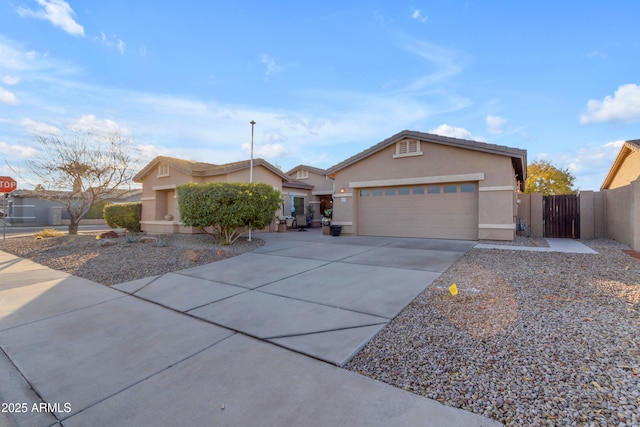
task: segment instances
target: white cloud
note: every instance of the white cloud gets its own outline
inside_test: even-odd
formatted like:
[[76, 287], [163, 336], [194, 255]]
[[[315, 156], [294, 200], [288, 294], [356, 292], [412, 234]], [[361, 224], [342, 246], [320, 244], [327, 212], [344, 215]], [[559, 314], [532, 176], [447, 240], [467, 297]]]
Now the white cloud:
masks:
[[494, 116], [488, 115], [487, 117], [486, 115], [487, 131], [490, 133], [496, 135], [502, 133], [505, 126], [507, 122], [507, 120], [499, 116]]
[[472, 135], [469, 131], [464, 128], [456, 127], [451, 126], [446, 124], [442, 124], [436, 128], [429, 131], [429, 133], [456, 138], [463, 139], [478, 141], [483, 142], [487, 142], [484, 138]]
[[267, 54], [262, 54], [261, 61], [266, 67], [266, 74], [265, 78], [271, 75], [272, 74], [283, 70], [283, 67], [282, 67], [278, 65], [273, 57]]
[[117, 37], [116, 35], [112, 35], [111, 37], [107, 37], [104, 32], [100, 32], [100, 37], [95, 37], [95, 39], [105, 46], [109, 48], [116, 48], [123, 55], [125, 51], [125, 42]]
[[599, 145], [578, 148], [572, 151], [559, 154], [550, 155], [547, 153], [539, 153], [532, 157], [536, 160], [551, 160], [553, 164], [562, 169], [567, 168], [576, 179], [575, 184], [576, 188], [583, 190], [598, 190], [603, 182], [615, 159], [624, 141], [621, 140], [609, 142]]
[[29, 119], [25, 119], [20, 120], [20, 125], [28, 132], [34, 135], [38, 135], [43, 136], [60, 134], [60, 129], [54, 126], [49, 125], [45, 123], [39, 122]]
[[587, 112], [582, 115], [580, 119], [580, 124], [588, 124], [602, 122], [618, 121], [628, 123], [640, 121], [640, 86], [633, 84], [626, 84], [619, 87], [615, 92], [613, 97], [607, 96], [601, 101], [592, 99], [588, 101], [587, 108]]
[[12, 158], [26, 158], [34, 156], [37, 152], [37, 150], [31, 147], [23, 145], [11, 145], [7, 143], [0, 141], [0, 153], [4, 155], [9, 156]]
[[439, 84], [448, 79], [460, 73], [463, 70], [459, 63], [459, 54], [455, 51], [430, 43], [417, 39], [409, 39], [404, 48], [428, 62], [434, 71], [417, 79], [397, 92], [410, 92], [414, 93], [423, 91], [427, 88], [431, 89], [434, 85]]
[[72, 35], [79, 36], [84, 36], [84, 28], [74, 20], [75, 13], [69, 5], [63, 0], [37, 0], [38, 4], [44, 8], [39, 10], [34, 10], [24, 7], [19, 7], [16, 12], [23, 17], [31, 17], [48, 21], [55, 26]]
[[7, 90], [2, 87], [0, 87], [0, 104], [18, 105], [18, 100], [16, 96], [11, 92]]
[[[280, 158], [288, 155], [289, 151], [285, 145], [281, 144], [254, 144], [254, 158], [262, 158], [269, 159]], [[242, 150], [245, 155], [250, 156], [250, 143], [246, 143], [242, 145]]]
[[139, 52], [140, 56], [144, 57], [146, 56], [148, 51], [147, 50], [146, 46], [143, 44], [141, 44], [139, 48]]
[[109, 119], [101, 120], [97, 119], [95, 115], [89, 114], [80, 117], [79, 119], [69, 125], [69, 129], [75, 132], [90, 133], [92, 134], [107, 135], [118, 133], [122, 135], [126, 135], [131, 134], [129, 130], [120, 126], [115, 122]]
[[13, 85], [19, 83], [20, 79], [19, 77], [15, 76], [5, 75], [0, 79], [4, 84], [9, 85]]
[[415, 9], [414, 7], [412, 14], [411, 13], [411, 18], [418, 21], [418, 22], [425, 23], [427, 22], [428, 18], [428, 16], [427, 15], [423, 15], [421, 10], [419, 9]]

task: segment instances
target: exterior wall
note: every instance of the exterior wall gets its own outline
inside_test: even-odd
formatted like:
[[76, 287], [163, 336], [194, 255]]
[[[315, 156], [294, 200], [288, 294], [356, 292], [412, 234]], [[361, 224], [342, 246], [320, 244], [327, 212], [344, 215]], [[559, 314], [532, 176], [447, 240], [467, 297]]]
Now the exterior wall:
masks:
[[595, 224], [595, 199], [593, 191], [581, 191], [579, 195], [580, 223], [580, 239], [592, 239], [596, 237]]
[[624, 159], [622, 164], [616, 173], [609, 186], [609, 189], [614, 189], [628, 185], [640, 176], [640, 152], [633, 152]]
[[[278, 190], [282, 191], [282, 178], [274, 174], [274, 173], [260, 165], [254, 165], [253, 172], [253, 183], [264, 183], [270, 185]], [[226, 175], [226, 179], [222, 178], [227, 182], [249, 183], [250, 173], [249, 169], [243, 169], [238, 171], [233, 172]], [[210, 182], [208, 178], [206, 182]]]
[[343, 225], [342, 233], [347, 234], [357, 234], [357, 207], [352, 194], [362, 182], [379, 181], [375, 185], [384, 185], [385, 181], [402, 179], [431, 177], [437, 182], [478, 180], [479, 188], [479, 201], [478, 214], [480, 239], [512, 240], [515, 233], [515, 175], [510, 158], [497, 155], [421, 141], [420, 148], [422, 155], [394, 158], [397, 149], [394, 144], [336, 173], [335, 184], [333, 223]]
[[[635, 250], [640, 252], [640, 178], [629, 185], [599, 192], [587, 191], [580, 191], [580, 225], [581, 239], [608, 238], [627, 244]], [[518, 195], [522, 200], [519, 212], [519, 218], [529, 225], [530, 235], [536, 237], [543, 237], [542, 210], [543, 199], [540, 193]]]
[[142, 215], [141, 219], [143, 231], [148, 231], [145, 223], [152, 221], [163, 221], [165, 215], [169, 214], [173, 215], [175, 221], [179, 221], [179, 212], [177, 208], [177, 203], [175, 199], [175, 190], [177, 186], [193, 182], [202, 182], [202, 180], [183, 173], [175, 169], [170, 167], [168, 176], [158, 176], [158, 167], [157, 167], [144, 177], [142, 183], [143, 188], [142, 197]]
[[[206, 177], [193, 177], [169, 166], [169, 176], [159, 176], [159, 165], [143, 178], [142, 209], [141, 223], [143, 231], [155, 233], [177, 233], [194, 234], [202, 232], [196, 228], [183, 226], [181, 223], [176, 191], [177, 187], [188, 183], [235, 182], [248, 183], [250, 176], [249, 168], [233, 172], [226, 175], [217, 175]], [[253, 182], [265, 183], [277, 189], [282, 191], [282, 178], [261, 165], [254, 165], [253, 172]], [[167, 214], [173, 215], [172, 221], [164, 219]]]
[[636, 203], [634, 196], [636, 192], [633, 188], [639, 186], [640, 182], [636, 181], [634, 184], [610, 190], [605, 190], [605, 210], [607, 230], [608, 237], [627, 244], [635, 248], [639, 248], [634, 243], [634, 229], [637, 221], [633, 221], [638, 215], [634, 212]]
[[313, 192], [324, 192], [333, 191], [333, 181], [328, 180], [324, 175], [320, 175], [310, 171], [308, 171], [309, 178], [296, 178], [296, 173], [290, 174], [290, 177], [296, 180], [313, 186]]

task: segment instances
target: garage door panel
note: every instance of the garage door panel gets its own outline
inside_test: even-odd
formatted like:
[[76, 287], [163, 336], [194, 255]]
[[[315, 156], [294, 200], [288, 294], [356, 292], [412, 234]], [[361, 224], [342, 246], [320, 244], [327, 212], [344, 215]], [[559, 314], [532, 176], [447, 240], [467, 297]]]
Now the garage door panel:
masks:
[[[413, 187], [395, 187], [396, 191], [385, 191], [392, 188], [382, 188], [381, 192], [377, 191], [378, 196], [373, 196], [373, 189], [364, 189], [358, 193], [358, 234], [363, 235], [466, 239], [473, 240], [477, 239], [478, 216], [477, 189], [473, 192], [460, 192], [460, 183], [446, 185], [456, 186], [456, 193], [435, 193], [414, 194]], [[399, 189], [403, 189], [410, 194], [399, 194]]]

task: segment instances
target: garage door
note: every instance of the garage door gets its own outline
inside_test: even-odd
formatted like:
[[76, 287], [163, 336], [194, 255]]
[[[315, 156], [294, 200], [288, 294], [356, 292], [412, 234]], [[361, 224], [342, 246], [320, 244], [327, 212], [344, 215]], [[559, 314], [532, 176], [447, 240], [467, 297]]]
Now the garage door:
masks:
[[357, 231], [359, 235], [435, 238], [476, 240], [478, 233], [478, 183], [465, 182], [427, 185], [366, 188], [358, 190], [358, 218]]

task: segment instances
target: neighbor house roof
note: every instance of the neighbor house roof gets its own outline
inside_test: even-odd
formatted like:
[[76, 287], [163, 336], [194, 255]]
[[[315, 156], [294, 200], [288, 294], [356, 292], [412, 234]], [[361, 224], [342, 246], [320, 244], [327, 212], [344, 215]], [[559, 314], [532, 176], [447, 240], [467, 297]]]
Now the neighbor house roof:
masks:
[[404, 130], [377, 144], [333, 166], [326, 170], [327, 175], [331, 175], [406, 138], [416, 139], [431, 143], [445, 145], [453, 147], [473, 150], [493, 154], [510, 157], [514, 166], [515, 172], [517, 177], [520, 181], [521, 189], [523, 192], [526, 178], [526, 173], [527, 151], [521, 149], [475, 141], [449, 137], [414, 131]]
[[[139, 172], [134, 177], [134, 182], [141, 182], [144, 177], [151, 172], [158, 163], [163, 163], [188, 175], [200, 177], [223, 175], [236, 171], [250, 168], [251, 160], [246, 160], [218, 165], [210, 163], [187, 160], [164, 156], [157, 156]], [[289, 177], [279, 169], [270, 163], [263, 159], [258, 158], [253, 160], [253, 167], [262, 166], [279, 176], [286, 181], [291, 181]]]
[[324, 169], [319, 168], [307, 165], [306, 165], [301, 164], [296, 166], [287, 172], [286, 173], [287, 175], [291, 175], [299, 170], [306, 170], [310, 172], [314, 173], [318, 175], [325, 176], [326, 174], [326, 170]]
[[625, 141], [622, 146], [615, 160], [600, 189], [603, 190], [609, 188], [614, 178], [619, 171], [625, 159], [632, 153], [640, 151], [640, 139]]

